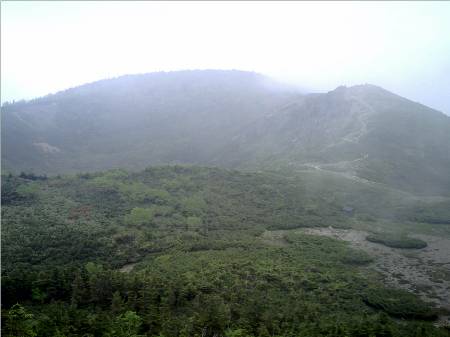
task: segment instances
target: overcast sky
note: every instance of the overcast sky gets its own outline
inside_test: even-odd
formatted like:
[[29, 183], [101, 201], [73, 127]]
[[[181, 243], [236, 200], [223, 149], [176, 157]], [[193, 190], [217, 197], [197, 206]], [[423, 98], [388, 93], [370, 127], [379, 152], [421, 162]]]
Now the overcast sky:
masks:
[[367, 83], [379, 85], [396, 93], [450, 114], [450, 2], [284, 2], [166, 2], [21, 2], [3, 1], [1, 7], [1, 101], [33, 98], [88, 82], [124, 74], [187, 69], [235, 69], [255, 71], [317, 91], [329, 91], [340, 85]]

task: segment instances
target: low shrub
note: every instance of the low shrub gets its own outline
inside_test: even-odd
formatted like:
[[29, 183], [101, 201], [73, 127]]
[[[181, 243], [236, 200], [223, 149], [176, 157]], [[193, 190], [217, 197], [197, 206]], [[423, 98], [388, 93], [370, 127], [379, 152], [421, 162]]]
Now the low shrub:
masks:
[[433, 320], [437, 318], [437, 314], [436, 310], [430, 307], [430, 305], [422, 301], [415, 295], [399, 289], [388, 289], [382, 288], [374, 289], [372, 288], [367, 290], [363, 296], [363, 301], [368, 305], [374, 308], [382, 310], [391, 316], [408, 319], [412, 319]]
[[376, 234], [371, 234], [366, 237], [366, 241], [367, 240], [371, 242], [380, 243], [386, 246], [394, 248], [411, 249], [421, 249], [427, 247], [427, 243], [424, 241], [419, 239], [396, 235], [394, 234], [378, 233]]

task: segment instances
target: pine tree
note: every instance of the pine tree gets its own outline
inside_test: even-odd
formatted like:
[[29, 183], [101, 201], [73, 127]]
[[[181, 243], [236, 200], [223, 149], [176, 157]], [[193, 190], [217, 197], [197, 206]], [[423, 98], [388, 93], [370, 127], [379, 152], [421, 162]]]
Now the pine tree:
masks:
[[74, 306], [78, 306], [78, 305], [86, 302], [86, 285], [80, 272], [78, 271], [75, 276], [72, 286], [71, 304]]
[[2, 330], [4, 337], [34, 337], [38, 335], [35, 331], [35, 323], [33, 314], [27, 312], [23, 306], [19, 304], [16, 304], [7, 312], [6, 323]]
[[111, 303], [111, 311], [114, 315], [118, 315], [120, 313], [124, 310], [125, 305], [124, 301], [122, 297], [118, 291], [117, 291], [113, 293], [113, 295]]

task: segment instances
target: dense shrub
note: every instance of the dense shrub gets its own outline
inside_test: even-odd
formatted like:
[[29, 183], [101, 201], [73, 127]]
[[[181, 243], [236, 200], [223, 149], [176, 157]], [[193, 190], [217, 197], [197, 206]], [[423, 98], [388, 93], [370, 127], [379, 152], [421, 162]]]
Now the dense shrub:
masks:
[[380, 309], [393, 316], [402, 318], [432, 320], [437, 317], [437, 312], [428, 305], [422, 301], [416, 296], [405, 291], [396, 289], [384, 289], [380, 288], [378, 289], [368, 289], [363, 296], [364, 302], [375, 308]]
[[366, 241], [367, 240], [371, 242], [380, 243], [389, 247], [395, 248], [412, 249], [418, 249], [425, 248], [428, 244], [424, 241], [416, 238], [412, 238], [405, 236], [401, 236], [394, 234], [390, 234], [384, 233], [382, 234], [371, 234], [366, 237]]

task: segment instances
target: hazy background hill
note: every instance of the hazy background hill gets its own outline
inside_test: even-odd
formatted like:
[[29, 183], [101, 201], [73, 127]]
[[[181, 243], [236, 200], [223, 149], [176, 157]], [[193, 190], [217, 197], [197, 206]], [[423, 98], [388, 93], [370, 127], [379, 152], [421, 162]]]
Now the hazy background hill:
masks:
[[[328, 93], [306, 95], [293, 100], [275, 114], [263, 118], [243, 131], [239, 137], [231, 142], [223, 159], [239, 154], [235, 161], [236, 166], [255, 167], [259, 166], [273, 168], [289, 167], [295, 170], [307, 168], [340, 172], [348, 176], [357, 177], [422, 194], [448, 194], [450, 190], [450, 118], [444, 114], [398, 96], [374, 85], [361, 85], [348, 88], [340, 87]], [[226, 161], [217, 161], [226, 165]]]
[[241, 128], [274, 111], [290, 97], [298, 94], [280, 87], [259, 74], [236, 71], [186, 71], [178, 72], [128, 76], [92, 83], [29, 102], [9, 105], [2, 108], [2, 139], [4, 167], [15, 170], [29, 170], [52, 173], [96, 170], [114, 167], [141, 168], [149, 165], [165, 163], [206, 163], [224, 146], [230, 142], [232, 136]]
[[251, 169], [304, 170], [334, 171], [353, 179], [360, 179], [368, 183], [377, 182], [418, 194], [433, 195], [450, 195], [450, 118], [441, 113], [372, 85], [340, 87], [333, 91], [321, 94], [304, 94], [297, 89], [276, 83], [259, 74], [239, 71], [211, 71], [187, 71], [126, 76], [85, 85], [31, 101], [6, 105], [2, 109], [2, 149], [3, 169], [14, 171], [28, 171], [51, 174], [116, 168], [139, 169], [150, 165], [184, 163]]

